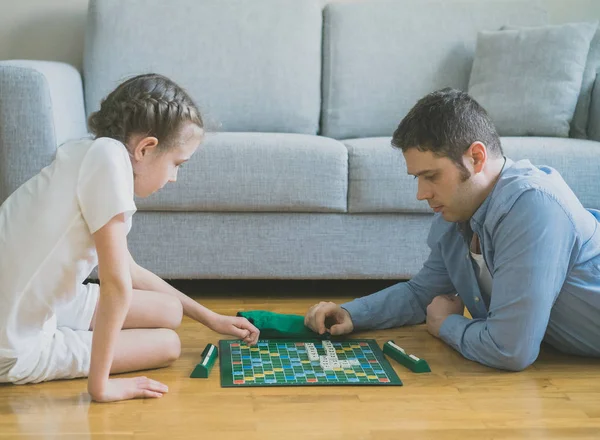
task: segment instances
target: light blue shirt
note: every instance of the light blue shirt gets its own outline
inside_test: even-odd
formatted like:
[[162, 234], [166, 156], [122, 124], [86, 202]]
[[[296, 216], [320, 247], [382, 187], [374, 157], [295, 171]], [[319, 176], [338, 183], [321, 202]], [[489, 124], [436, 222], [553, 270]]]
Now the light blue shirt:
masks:
[[[436, 296], [457, 292], [474, 319], [454, 314], [445, 319], [440, 329], [440, 337], [467, 358], [495, 368], [519, 371], [533, 363], [538, 356], [542, 340], [565, 353], [600, 357], [600, 211], [585, 209], [557, 171], [548, 167], [536, 167], [526, 160], [515, 162], [508, 159], [494, 188], [467, 224], [446, 222], [440, 215], [435, 216], [427, 241], [431, 251], [421, 270], [409, 281], [396, 284], [378, 292], [342, 305], [350, 314], [356, 329], [378, 329], [422, 323], [426, 318], [426, 308]], [[489, 310], [482, 297], [469, 247], [473, 232], [478, 234], [482, 254], [492, 277], [492, 291]]]

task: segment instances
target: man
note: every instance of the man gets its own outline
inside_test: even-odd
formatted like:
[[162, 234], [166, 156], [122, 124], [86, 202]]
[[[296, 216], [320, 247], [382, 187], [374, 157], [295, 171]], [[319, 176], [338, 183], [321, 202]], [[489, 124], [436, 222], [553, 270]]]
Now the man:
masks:
[[[526, 160], [515, 162], [504, 156], [498, 135], [486, 111], [466, 93], [449, 88], [429, 94], [421, 99], [402, 121], [393, 136], [392, 145], [402, 150], [409, 173], [418, 179], [417, 199], [426, 200], [436, 213], [427, 241], [431, 252], [419, 273], [410, 280], [340, 306], [323, 302], [310, 308], [305, 317], [305, 324], [321, 334], [328, 330], [335, 336], [356, 330], [379, 329], [426, 322], [428, 331], [443, 340], [467, 358], [495, 368], [518, 371], [526, 368], [536, 360], [542, 340], [566, 353], [600, 357], [600, 212], [584, 208], [556, 170], [548, 167], [536, 167]], [[474, 319], [463, 317], [464, 304]]]

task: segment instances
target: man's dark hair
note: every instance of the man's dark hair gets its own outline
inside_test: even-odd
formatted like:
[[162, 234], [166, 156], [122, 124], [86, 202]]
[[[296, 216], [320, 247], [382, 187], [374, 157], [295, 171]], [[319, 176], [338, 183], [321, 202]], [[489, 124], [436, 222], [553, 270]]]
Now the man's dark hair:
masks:
[[450, 88], [446, 88], [431, 93], [420, 99], [400, 123], [393, 135], [392, 145], [404, 151], [415, 147], [420, 151], [430, 151], [438, 157], [448, 157], [464, 172], [468, 173], [462, 162], [462, 156], [472, 143], [478, 141], [484, 143], [491, 157], [501, 157], [503, 153], [499, 137], [491, 119], [483, 107], [465, 92]]

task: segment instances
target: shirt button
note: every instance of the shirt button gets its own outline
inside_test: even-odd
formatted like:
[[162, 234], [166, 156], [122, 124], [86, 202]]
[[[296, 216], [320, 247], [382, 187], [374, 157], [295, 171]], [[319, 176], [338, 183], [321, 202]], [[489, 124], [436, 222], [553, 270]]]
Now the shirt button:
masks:
[[480, 298], [479, 297], [475, 297], [475, 301], [478, 302], [480, 301]]

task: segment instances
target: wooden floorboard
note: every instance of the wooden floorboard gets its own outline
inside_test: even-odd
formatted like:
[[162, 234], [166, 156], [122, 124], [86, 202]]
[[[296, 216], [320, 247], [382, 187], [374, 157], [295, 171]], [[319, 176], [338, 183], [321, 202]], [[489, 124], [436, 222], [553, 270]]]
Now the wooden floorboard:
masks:
[[[25, 386], [0, 386], [0, 438], [121, 439], [325, 439], [566, 439], [600, 439], [600, 360], [568, 357], [545, 347], [538, 361], [524, 372], [512, 373], [493, 370], [467, 360], [440, 341], [430, 336], [423, 325], [383, 331], [358, 333], [356, 337], [376, 338], [380, 345], [391, 338], [408, 351], [427, 360], [433, 371], [427, 374], [415, 374], [396, 363], [392, 364], [405, 385], [401, 387], [294, 387], [225, 389], [220, 387], [218, 363], [208, 379], [189, 379], [190, 374], [206, 344], [218, 342], [220, 336], [186, 318], [178, 331], [182, 341], [182, 356], [173, 366], [144, 373], [148, 376], [168, 384], [170, 392], [161, 399], [102, 404], [91, 403], [86, 393], [86, 380], [61, 381]], [[303, 314], [309, 306], [327, 296], [322, 293], [286, 294], [282, 291], [269, 291], [269, 295], [251, 292], [196, 296], [199, 301], [218, 312], [232, 314], [240, 310], [268, 309], [276, 312]], [[343, 301], [351, 298], [336, 296], [335, 301]]]

